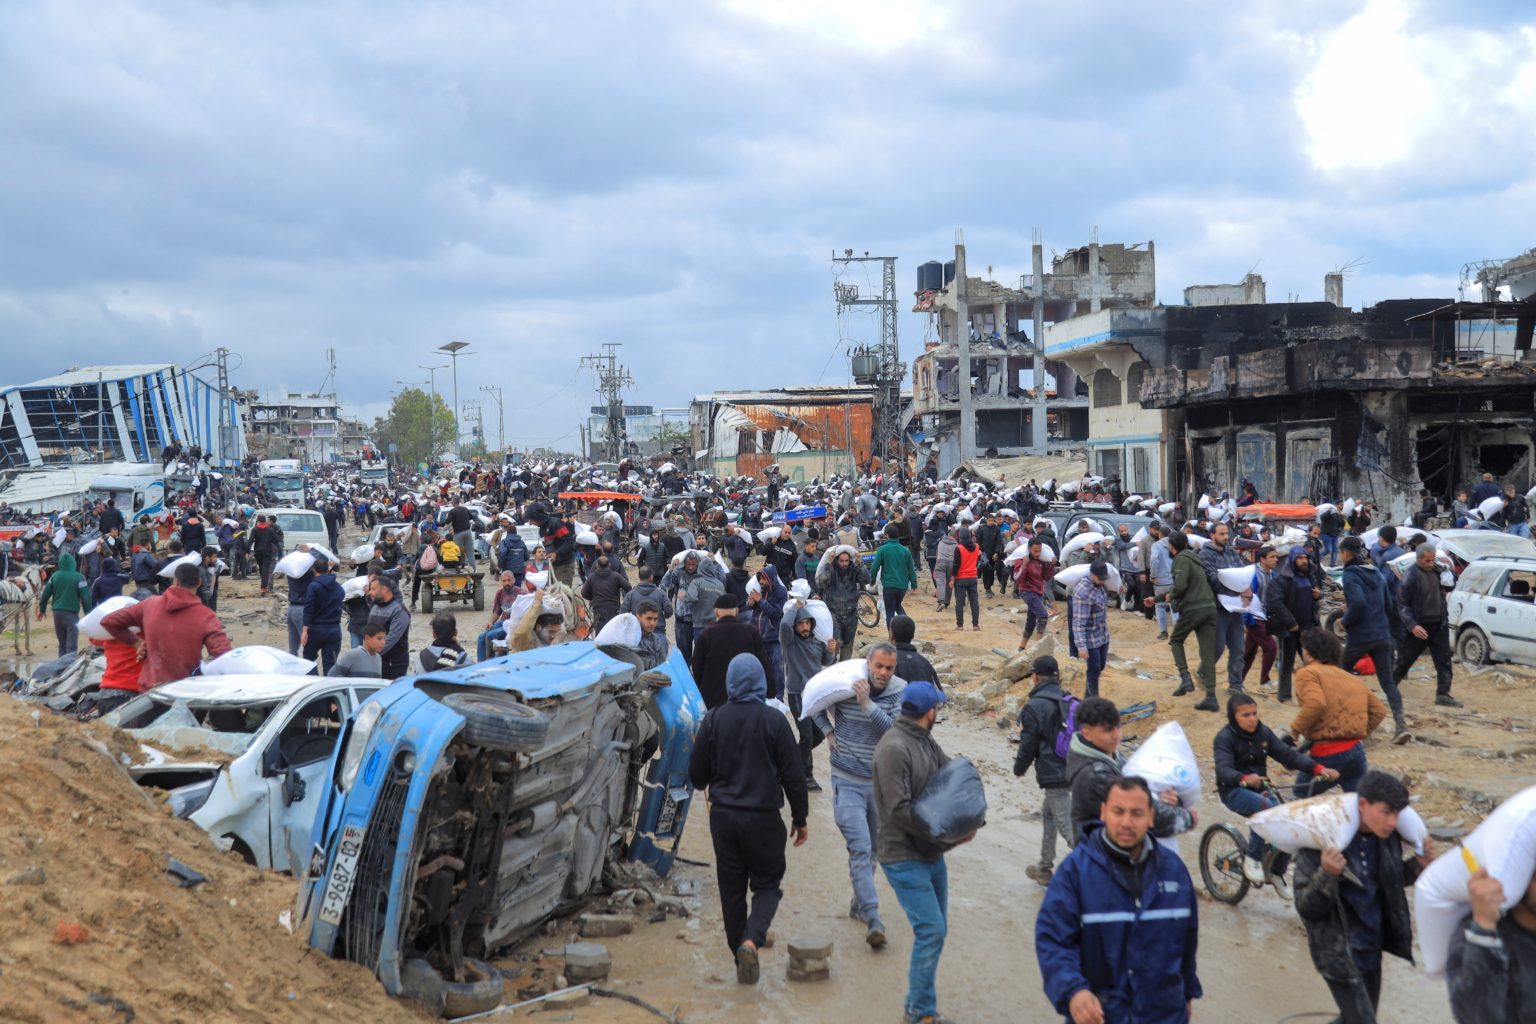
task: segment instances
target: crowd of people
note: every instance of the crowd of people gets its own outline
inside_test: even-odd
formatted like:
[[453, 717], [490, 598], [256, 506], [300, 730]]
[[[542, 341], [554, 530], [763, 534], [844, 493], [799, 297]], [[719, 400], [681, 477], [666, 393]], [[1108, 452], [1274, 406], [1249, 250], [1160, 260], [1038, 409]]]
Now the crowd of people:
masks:
[[[1041, 850], [1022, 873], [1046, 889], [1033, 934], [1046, 996], [1073, 1022], [1187, 1020], [1202, 990], [1197, 969], [1197, 902], [1185, 864], [1159, 841], [1196, 828], [1197, 812], [1124, 771], [1119, 708], [1099, 692], [1121, 613], [1153, 620], [1178, 669], [1176, 698], [1199, 694], [1192, 710], [1227, 714], [1210, 752], [1221, 804], [1246, 818], [1287, 798], [1338, 787], [1358, 799], [1362, 828], [1346, 848], [1301, 852], [1293, 868], [1252, 834], [1242, 871], [1294, 900], [1316, 965], [1347, 1022], [1376, 1020], [1383, 954], [1411, 955], [1405, 890], [1430, 855], [1405, 856], [1394, 827], [1410, 796], [1404, 782], [1370, 765], [1365, 742], [1391, 715], [1395, 742], [1410, 739], [1399, 682], [1426, 649], [1436, 665], [1436, 705], [1454, 707], [1443, 581], [1426, 528], [1440, 513], [1430, 502], [1405, 526], [1373, 526], [1369, 503], [1319, 504], [1310, 523], [1251, 514], [1258, 493], [1203, 495], [1189, 516], [1180, 502], [1127, 494], [1101, 478], [1021, 484], [870, 477], [791, 483], [771, 467], [763, 482], [622, 465], [612, 479], [575, 465], [463, 466], [454, 475], [373, 485], [341, 472], [315, 478], [306, 502], [325, 517], [330, 547], [300, 545], [310, 563], [276, 574], [289, 548], [280, 525], [222, 483], [163, 517], [129, 523], [110, 502], [38, 526], [6, 552], [8, 575], [29, 564], [46, 571], [36, 609], [53, 616], [61, 656], [75, 651], [77, 618], [105, 599], [127, 594], [134, 603], [107, 616], [102, 711], [147, 687], [191, 675], [201, 658], [231, 649], [217, 615], [219, 578], [227, 573], [285, 601], [288, 651], [316, 662], [316, 672], [393, 679], [625, 628], [626, 642], [652, 665], [679, 651], [708, 708], [695, 743], [689, 775], [707, 794], [727, 943], [741, 982], [754, 983], [786, 871], [786, 846], [807, 843], [816, 747], [826, 745], [833, 818], [848, 854], [849, 911], [873, 951], [889, 942], [875, 875], [885, 876], [914, 934], [904, 1008], [908, 1021], [941, 1021], [935, 980], [949, 921], [946, 855], [974, 835], [936, 842], [913, 817], [913, 802], [949, 759], [934, 735], [947, 697], [937, 671], [921, 652], [906, 604], [926, 592], [937, 610], [981, 630], [983, 595], [1023, 602], [1022, 652], [1063, 618], [1069, 655], [1083, 662], [1083, 692], [1069, 693], [1054, 655], [1034, 656], [1014, 775], [1033, 774], [1041, 793]], [[1481, 879], [1449, 979], [1459, 1020], [1528, 1020], [1536, 885], [1505, 916]], [[485, 573], [495, 581], [486, 618], [462, 640], [455, 614], [433, 615], [430, 642], [413, 649], [410, 626], [425, 587], [440, 573]], [[1525, 498], [1487, 478], [1448, 511], [1450, 519], [1525, 536]], [[863, 661], [850, 697], [803, 717], [805, 687], [818, 674], [845, 661]], [[1246, 681], [1258, 663], [1257, 685], [1292, 720], [1277, 731], [1263, 721]], [[338, 557], [340, 533], [349, 520], [360, 530], [385, 525], [377, 542]], [[858, 619], [865, 595], [879, 598], [885, 625], [872, 634]], [[1323, 611], [1339, 588], [1343, 644], [1323, 625]], [[1491, 1007], [1504, 992], [1503, 1017], [1464, 1013], [1461, 1006]], [[1388, 565], [1408, 551], [1416, 558], [1401, 578]], [[1218, 700], [1217, 666], [1225, 656], [1226, 701]], [[1296, 779], [1272, 781], [1271, 760]], [[1324, 569], [1343, 566], [1337, 589]], [[1385, 704], [1362, 679], [1374, 674]]]

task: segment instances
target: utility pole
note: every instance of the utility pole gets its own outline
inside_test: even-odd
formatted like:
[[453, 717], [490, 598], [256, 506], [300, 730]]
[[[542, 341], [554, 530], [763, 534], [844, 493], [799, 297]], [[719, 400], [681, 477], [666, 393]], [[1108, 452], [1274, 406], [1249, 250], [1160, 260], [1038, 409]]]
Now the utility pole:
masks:
[[594, 368], [596, 375], [596, 389], [603, 397], [607, 420], [605, 443], [609, 459], [616, 463], [622, 460], [626, 440], [623, 395], [623, 388], [633, 386], [634, 381], [628, 370], [617, 363], [617, 343], [604, 343], [604, 354], [583, 356], [579, 366]]
[[503, 387], [499, 386], [481, 386], [480, 390], [491, 393], [496, 401], [498, 409], [498, 452], [505, 452], [504, 424]]
[[452, 341], [439, 347], [437, 351], [448, 353], [452, 357], [453, 373], [453, 381], [455, 433], [454, 446], [456, 450], [459, 445], [461, 407], [459, 401], [456, 366], [459, 353], [470, 345], [462, 341]]
[[228, 452], [230, 437], [233, 432], [232, 425], [229, 420], [229, 390], [228, 363], [229, 349], [220, 346], [215, 351], [217, 370], [219, 401], [219, 464], [228, 467], [230, 463]]
[[[435, 370], [449, 368], [447, 364], [434, 366], [420, 365], [418, 367], [429, 371], [429, 386], [430, 390], [428, 423], [429, 431], [429, 443], [427, 453], [428, 467], [428, 475], [431, 475], [432, 465], [435, 461], [435, 412], [437, 400], [437, 394], [435, 388]], [[454, 429], [457, 430], [457, 419]]]
[[464, 403], [465, 419], [471, 426], [472, 447], [478, 457], [484, 454], [484, 441], [481, 402], [472, 399]]
[[878, 297], [861, 295], [858, 286], [840, 280], [833, 282], [838, 316], [857, 307], [877, 307], [880, 318], [880, 334], [877, 344], [859, 346], [851, 351], [852, 373], [855, 383], [873, 387], [875, 391], [874, 428], [870, 454], [880, 456], [888, 474], [892, 462], [898, 462], [898, 479], [904, 470], [904, 451], [900, 391], [907, 367], [901, 360], [897, 332], [897, 306], [895, 276], [895, 257], [870, 256], [866, 251], [863, 256], [854, 256], [852, 249], [845, 249], [842, 256], [833, 255], [834, 268], [847, 268], [854, 264], [881, 264], [881, 289]]

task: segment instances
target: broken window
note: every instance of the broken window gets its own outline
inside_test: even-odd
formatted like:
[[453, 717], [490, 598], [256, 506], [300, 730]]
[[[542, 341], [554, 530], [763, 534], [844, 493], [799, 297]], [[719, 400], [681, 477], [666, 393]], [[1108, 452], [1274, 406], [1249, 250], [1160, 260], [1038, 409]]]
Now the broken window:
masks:
[[1101, 369], [1093, 376], [1092, 395], [1092, 403], [1094, 407], [1099, 408], [1117, 406], [1122, 403], [1121, 384], [1118, 378], [1110, 371], [1106, 369]]
[[1148, 367], [1145, 361], [1133, 364], [1128, 370], [1126, 382], [1127, 401], [1131, 403], [1140, 403], [1142, 383]]
[[753, 454], [757, 453], [757, 432], [752, 429], [740, 429], [738, 434], [736, 455]]

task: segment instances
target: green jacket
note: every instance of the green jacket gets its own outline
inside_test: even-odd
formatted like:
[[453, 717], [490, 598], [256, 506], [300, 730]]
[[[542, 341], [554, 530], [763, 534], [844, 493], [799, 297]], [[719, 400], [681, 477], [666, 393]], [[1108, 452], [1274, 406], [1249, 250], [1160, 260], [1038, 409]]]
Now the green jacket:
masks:
[[51, 603], [53, 610], [78, 613], [91, 610], [91, 603], [88, 585], [82, 575], [77, 571], [74, 557], [67, 552], [60, 555], [59, 567], [50, 577], [39, 597], [39, 609], [47, 609]]
[[1216, 601], [1203, 565], [1191, 546], [1178, 553], [1172, 562], [1173, 584], [1169, 595], [1173, 608], [1181, 614], [1203, 609], [1216, 607]]
[[887, 539], [877, 550], [870, 568], [872, 576], [880, 574], [882, 588], [914, 590], [917, 583], [916, 571], [910, 549], [900, 541], [895, 539]]

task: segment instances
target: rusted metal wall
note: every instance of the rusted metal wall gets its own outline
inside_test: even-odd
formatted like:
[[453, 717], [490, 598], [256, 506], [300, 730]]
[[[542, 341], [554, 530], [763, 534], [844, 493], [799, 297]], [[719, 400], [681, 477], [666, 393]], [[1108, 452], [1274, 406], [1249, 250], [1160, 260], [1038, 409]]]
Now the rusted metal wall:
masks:
[[[757, 429], [756, 452], [736, 450], [734, 474], [762, 478], [767, 466], [776, 462], [782, 465], [791, 453], [774, 453], [771, 449], [773, 437], [782, 430], [790, 430], [807, 449], [827, 453], [827, 464], [840, 467], [833, 472], [843, 472], [850, 450], [855, 464], [861, 467], [868, 461], [874, 429], [872, 401], [816, 404], [731, 404]], [[726, 438], [715, 437], [716, 452], [727, 452], [732, 449]], [[796, 458], [789, 461], [806, 462], [804, 458]]]

